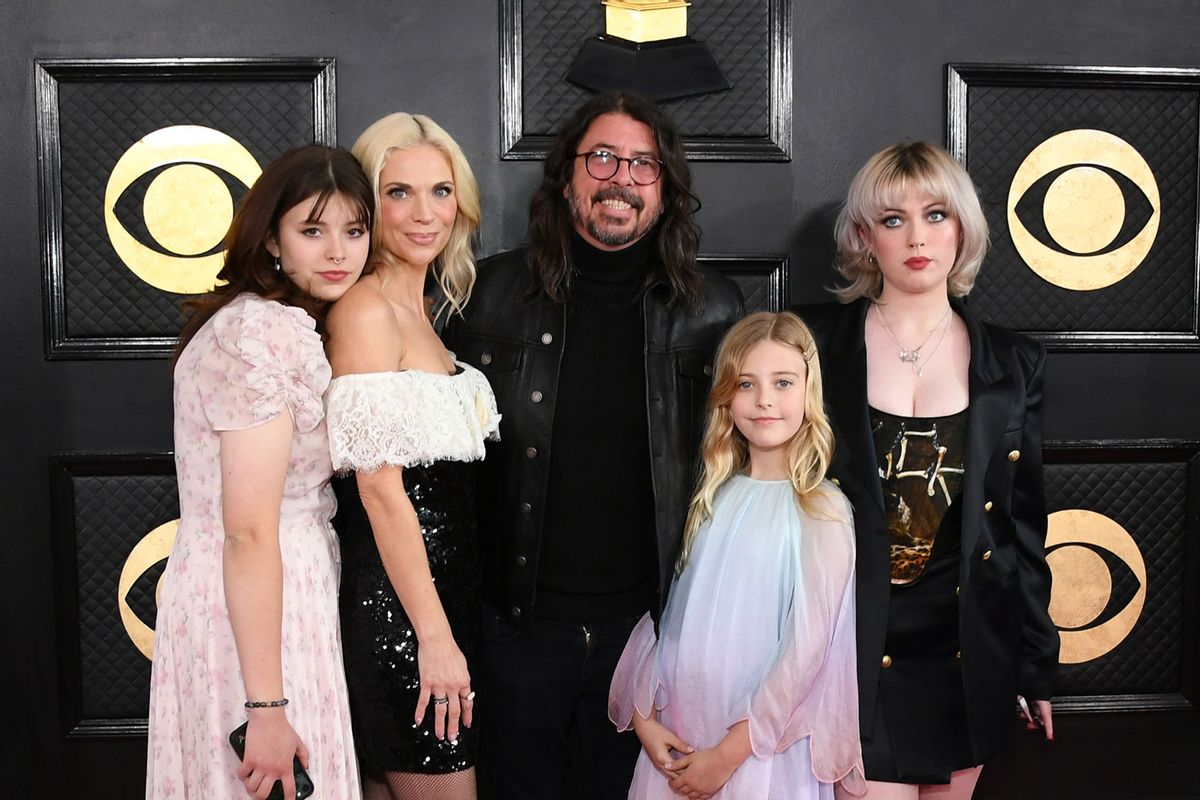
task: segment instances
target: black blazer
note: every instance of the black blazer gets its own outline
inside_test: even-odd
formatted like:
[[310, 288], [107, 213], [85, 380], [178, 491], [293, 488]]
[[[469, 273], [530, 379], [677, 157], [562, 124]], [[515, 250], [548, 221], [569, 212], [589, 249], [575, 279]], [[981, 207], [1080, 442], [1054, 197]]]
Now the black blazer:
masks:
[[[1028, 338], [978, 320], [960, 301], [952, 300], [953, 309], [966, 323], [970, 338], [969, 403], [963, 490], [959, 610], [960, 644], [969, 733], [974, 754], [982, 760], [1000, 751], [1012, 729], [1015, 695], [1050, 699], [1058, 661], [1059, 637], [1049, 616], [1050, 574], [1044, 551], [1047, 518], [1043, 486], [1041, 443], [1044, 349]], [[890, 592], [890, 541], [868, 412], [864, 323], [871, 301], [862, 299], [844, 306], [833, 304], [796, 309], [815, 332], [823, 372], [825, 403], [835, 435], [835, 453], [831, 473], [854, 506], [857, 547], [857, 635], [861, 733], [870, 739], [886, 637]]]

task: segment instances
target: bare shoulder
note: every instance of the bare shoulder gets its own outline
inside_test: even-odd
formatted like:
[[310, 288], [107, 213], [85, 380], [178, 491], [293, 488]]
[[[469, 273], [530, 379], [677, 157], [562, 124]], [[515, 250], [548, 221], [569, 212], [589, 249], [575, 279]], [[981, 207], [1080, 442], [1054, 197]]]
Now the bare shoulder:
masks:
[[402, 353], [402, 333], [392, 305], [373, 282], [360, 281], [335, 303], [329, 312], [326, 321], [327, 340], [326, 348], [335, 376], [352, 373], [391, 371], [397, 369]]
[[326, 327], [331, 338], [344, 334], [365, 333], [381, 333], [388, 330], [394, 330], [396, 326], [395, 314], [391, 304], [373, 281], [363, 280], [354, 285], [329, 310], [326, 321]]

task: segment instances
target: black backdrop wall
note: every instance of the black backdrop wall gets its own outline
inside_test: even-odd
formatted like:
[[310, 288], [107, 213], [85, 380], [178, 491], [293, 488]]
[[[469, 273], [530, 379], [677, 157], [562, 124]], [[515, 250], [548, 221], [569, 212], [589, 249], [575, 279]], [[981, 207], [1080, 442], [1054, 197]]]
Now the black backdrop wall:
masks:
[[[154, 0], [3, 0], [0, 6], [0, 267], [0, 334], [5, 371], [0, 381], [0, 495], [6, 523], [0, 526], [0, 586], [3, 677], [1, 692], [4, 793], [24, 797], [139, 795], [145, 745], [143, 739], [68, 740], [60, 716], [60, 668], [51, 531], [50, 455], [54, 453], [163, 452], [171, 450], [170, 376], [164, 360], [48, 361], [43, 356], [42, 288], [38, 209], [34, 60], [40, 58], [330, 56], [337, 64], [337, 130], [344, 145], [383, 112], [406, 110], [430, 114], [456, 137], [476, 170], [485, 203], [480, 255], [515, 247], [524, 236], [527, 201], [541, 163], [500, 159], [500, 3], [493, 0], [409, 1], [323, 0]], [[830, 280], [831, 220], [850, 177], [870, 153], [903, 136], [945, 142], [945, 64], [959, 62], [1200, 67], [1200, 13], [1190, 0], [1094, 0], [1085, 4], [1052, 0], [931, 0], [913, 4], [874, 0], [810, 0], [792, 5], [792, 159], [786, 163], [694, 163], [706, 254], [756, 254], [790, 257], [792, 302], [817, 301]], [[1053, 753], [1025, 744], [986, 778], [982, 792], [997, 798], [1019, 790], [1030, 797], [1198, 797], [1195, 779], [1185, 773], [1181, 754], [1200, 752], [1199, 724], [1194, 711], [1063, 717]], [[1200, 440], [1200, 418], [1193, 399], [1200, 393], [1200, 360], [1194, 352], [1054, 352], [1047, 367], [1046, 436], [1057, 440]]]

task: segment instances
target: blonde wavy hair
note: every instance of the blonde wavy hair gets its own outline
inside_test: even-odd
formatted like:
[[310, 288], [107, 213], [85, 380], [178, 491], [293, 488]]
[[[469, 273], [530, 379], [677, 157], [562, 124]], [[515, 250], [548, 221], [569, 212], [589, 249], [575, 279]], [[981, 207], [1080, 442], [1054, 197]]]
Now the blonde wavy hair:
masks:
[[[476, 278], [475, 260], [472, 248], [472, 238], [481, 221], [480, 193], [474, 174], [460, 147], [448, 133], [427, 116], [402, 113], [392, 113], [376, 121], [360, 135], [351, 150], [371, 182], [375, 198], [379, 203], [380, 175], [388, 157], [394, 150], [403, 150], [422, 145], [429, 145], [444, 154], [450, 164], [458, 213], [446, 246], [433, 265], [435, 278], [445, 296], [437, 308], [437, 315], [448, 309], [452, 313], [461, 313], [469, 300]], [[386, 261], [382, 248], [380, 225], [378, 219], [372, 229], [371, 240], [372, 248], [371, 259]]]
[[742, 319], [727, 332], [717, 350], [713, 383], [708, 400], [708, 419], [701, 450], [701, 468], [696, 490], [689, 506], [681, 551], [676, 567], [677, 576], [685, 568], [698, 530], [712, 515], [714, 498], [719, 488], [733, 475], [747, 471], [750, 459], [747, 441], [734, 423], [730, 405], [737, 391], [742, 366], [750, 350], [762, 341], [773, 341], [796, 350], [807, 364], [803, 422], [787, 445], [787, 465], [797, 502], [805, 512], [818, 517], [825, 516], [815, 504], [833, 454], [833, 435], [824, 407], [821, 369], [813, 336], [806, 324], [793, 312], [758, 312]]
[[906, 192], [912, 189], [925, 193], [946, 207], [947, 212], [959, 222], [960, 240], [955, 262], [948, 275], [948, 295], [965, 297], [972, 289], [988, 248], [988, 228], [975, 187], [965, 169], [941, 147], [922, 141], [895, 144], [873, 155], [852, 180], [845, 203], [834, 226], [838, 250], [835, 265], [848, 284], [834, 290], [840, 302], [847, 303], [862, 297], [878, 298], [883, 288], [883, 277], [863, 235], [885, 210], [899, 204]]

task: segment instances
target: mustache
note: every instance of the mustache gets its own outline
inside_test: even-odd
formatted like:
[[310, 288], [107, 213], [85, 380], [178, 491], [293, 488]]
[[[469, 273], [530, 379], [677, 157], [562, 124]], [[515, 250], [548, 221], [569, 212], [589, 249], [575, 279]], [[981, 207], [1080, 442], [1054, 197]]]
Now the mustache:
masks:
[[627, 203], [635, 209], [639, 211], [643, 210], [644, 204], [640, 197], [632, 190], [620, 187], [608, 187], [597, 192], [592, 197], [592, 203], [599, 203], [605, 200], [618, 200]]

